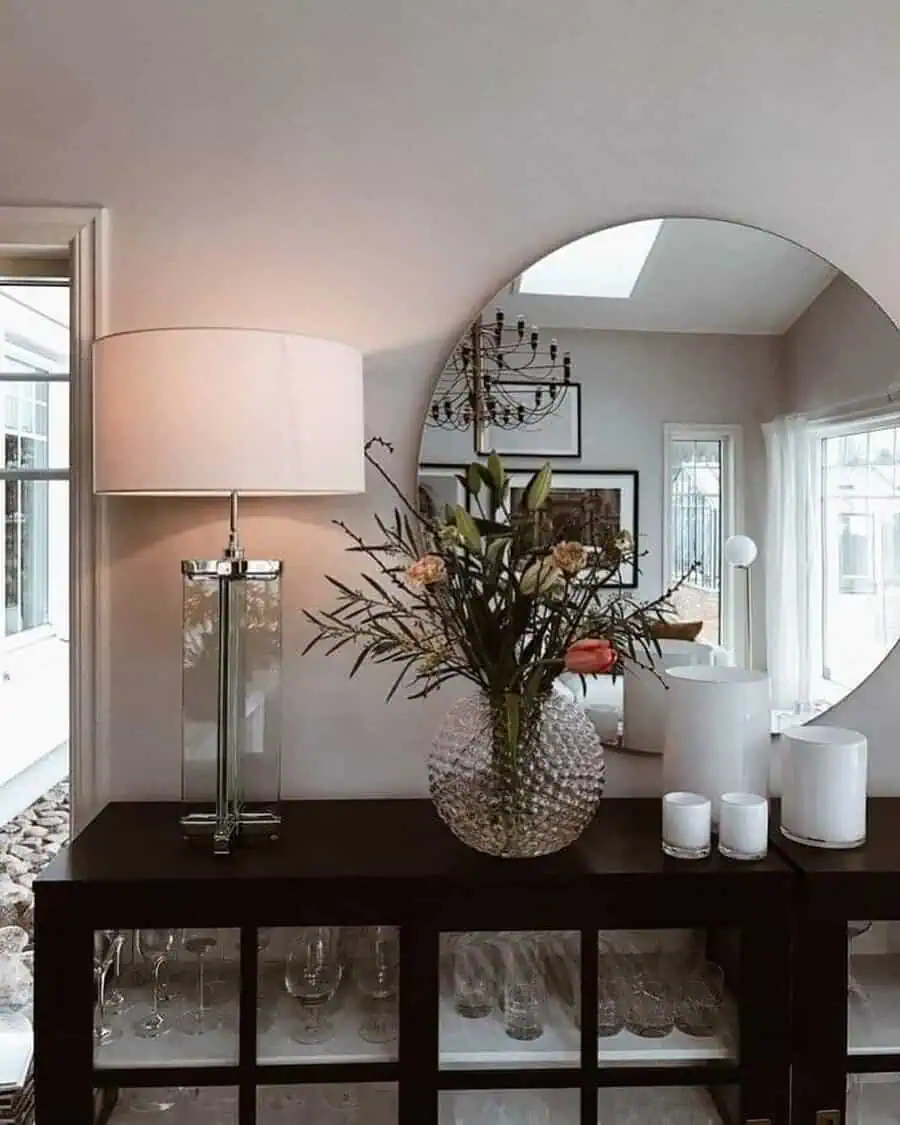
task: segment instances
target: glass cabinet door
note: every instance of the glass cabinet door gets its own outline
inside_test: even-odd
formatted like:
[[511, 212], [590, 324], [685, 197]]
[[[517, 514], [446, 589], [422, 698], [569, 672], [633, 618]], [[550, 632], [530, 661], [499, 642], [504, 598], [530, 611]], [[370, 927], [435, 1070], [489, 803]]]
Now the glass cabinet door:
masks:
[[480, 931], [442, 934], [440, 950], [439, 1033], [439, 1066], [445, 1070], [579, 1067], [581, 1060], [580, 1012], [581, 996], [581, 971], [580, 936], [578, 932]]
[[99, 1090], [97, 1119], [115, 1125], [147, 1125], [151, 1122], [163, 1122], [167, 1125], [238, 1125], [238, 1093], [236, 1087], [135, 1087]]
[[900, 1056], [900, 922], [884, 921], [851, 921], [848, 925], [848, 1016], [847, 1051], [849, 1057], [877, 1054]]
[[703, 930], [604, 930], [598, 936], [597, 1029], [597, 1060], [599, 1066], [684, 1066], [736, 1064], [739, 1058], [737, 1006], [733, 991], [739, 940], [735, 933], [709, 935]]
[[531, 1090], [506, 1090], [444, 1091], [439, 1096], [439, 1125], [580, 1125], [580, 1092], [576, 1090], [537, 1089]]
[[396, 1085], [387, 1083], [360, 1083], [356, 1084], [320, 1084], [265, 1086], [259, 1088], [257, 1094], [256, 1125], [397, 1125], [398, 1098]]
[[397, 926], [376, 925], [360, 927], [313, 926], [258, 929], [257, 1058], [260, 1064], [351, 1064], [393, 1062], [398, 1058], [399, 1038], [398, 1004], [399, 1000], [400, 938]]
[[93, 1044], [95, 1069], [236, 1065], [238, 1060], [238, 1025], [240, 982], [240, 930], [232, 929], [149, 928], [134, 930], [99, 930], [94, 932], [94, 989]]

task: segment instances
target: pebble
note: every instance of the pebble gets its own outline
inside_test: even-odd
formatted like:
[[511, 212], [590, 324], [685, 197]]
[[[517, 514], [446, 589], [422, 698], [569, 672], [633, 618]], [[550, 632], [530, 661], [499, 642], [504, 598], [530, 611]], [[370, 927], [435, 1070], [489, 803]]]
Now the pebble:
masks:
[[66, 781], [56, 786], [27, 809], [0, 828], [0, 925], [20, 925], [28, 931], [29, 941], [33, 940], [33, 892], [31, 888], [37, 874], [59, 851], [68, 839], [69, 811], [69, 787]]

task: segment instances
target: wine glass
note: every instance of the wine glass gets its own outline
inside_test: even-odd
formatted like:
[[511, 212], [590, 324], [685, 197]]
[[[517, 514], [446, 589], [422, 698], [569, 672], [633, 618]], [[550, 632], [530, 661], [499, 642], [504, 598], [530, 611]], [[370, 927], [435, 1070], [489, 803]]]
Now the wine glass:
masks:
[[121, 1032], [104, 1022], [107, 1008], [106, 986], [107, 976], [121, 943], [117, 945], [109, 941], [104, 931], [97, 931], [93, 937], [93, 966], [95, 998], [93, 1038], [96, 1045], [100, 1046], [120, 1037]]
[[119, 986], [122, 972], [122, 954], [126, 941], [126, 932], [113, 929], [108, 929], [100, 932], [112, 948], [112, 959], [108, 983], [113, 987], [107, 987], [105, 997], [106, 1007], [118, 1013], [124, 1013], [134, 1006], [128, 999]]
[[375, 926], [363, 930], [354, 965], [354, 974], [360, 990], [372, 1001], [371, 1008], [359, 1029], [361, 1039], [374, 1043], [386, 1043], [397, 1039], [398, 1032], [395, 1000], [399, 982], [399, 937], [397, 928], [392, 926]]
[[285, 965], [285, 986], [288, 994], [299, 1001], [301, 1006], [301, 1023], [291, 1034], [295, 1041], [307, 1044], [323, 1043], [333, 1036], [333, 1028], [323, 1013], [323, 1009], [336, 993], [343, 976], [343, 968], [339, 954], [339, 929], [332, 927], [303, 927], [293, 941]]
[[217, 1012], [207, 1007], [205, 981], [204, 976], [206, 955], [217, 946], [218, 934], [215, 929], [186, 929], [181, 944], [183, 949], [197, 958], [197, 1004], [186, 1011], [179, 1020], [177, 1026], [180, 1031], [188, 1035], [200, 1034], [217, 1029], [223, 1023]]
[[135, 1025], [135, 1033], [141, 1038], [156, 1038], [168, 1031], [168, 1025], [160, 1010], [161, 996], [160, 974], [162, 969], [167, 963], [170, 956], [177, 947], [181, 936], [181, 931], [174, 929], [140, 929], [137, 935], [139, 948], [142, 956], [149, 961], [152, 971], [152, 1008], [149, 1014]]

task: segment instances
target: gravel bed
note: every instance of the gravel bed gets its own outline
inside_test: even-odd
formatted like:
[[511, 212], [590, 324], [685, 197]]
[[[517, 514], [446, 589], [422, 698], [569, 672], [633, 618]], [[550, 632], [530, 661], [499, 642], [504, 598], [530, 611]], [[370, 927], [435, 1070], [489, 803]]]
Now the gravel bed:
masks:
[[69, 786], [67, 780], [57, 785], [27, 809], [0, 828], [0, 925], [20, 925], [29, 933], [29, 942], [33, 937], [33, 897], [32, 884], [37, 874], [57, 853], [69, 838]]

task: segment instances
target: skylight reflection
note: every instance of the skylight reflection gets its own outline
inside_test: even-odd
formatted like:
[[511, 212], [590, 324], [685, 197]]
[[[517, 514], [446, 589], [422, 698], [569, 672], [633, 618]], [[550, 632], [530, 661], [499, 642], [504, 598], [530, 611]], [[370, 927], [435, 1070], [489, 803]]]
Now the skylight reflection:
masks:
[[636, 222], [591, 234], [565, 246], [543, 258], [523, 273], [518, 292], [532, 294], [623, 299], [630, 297], [661, 229], [663, 219]]

